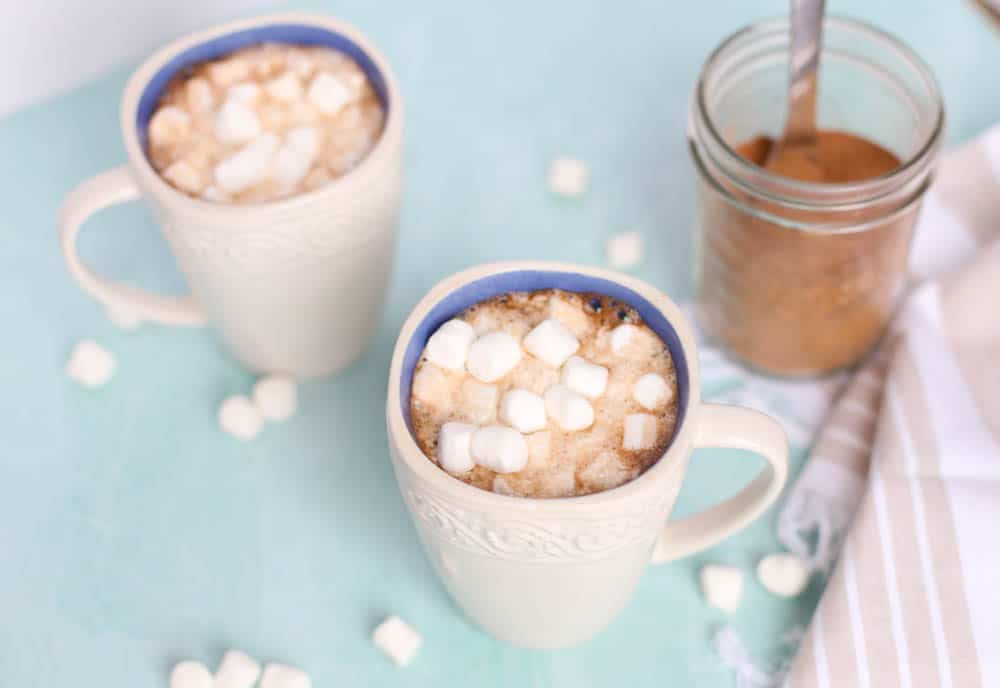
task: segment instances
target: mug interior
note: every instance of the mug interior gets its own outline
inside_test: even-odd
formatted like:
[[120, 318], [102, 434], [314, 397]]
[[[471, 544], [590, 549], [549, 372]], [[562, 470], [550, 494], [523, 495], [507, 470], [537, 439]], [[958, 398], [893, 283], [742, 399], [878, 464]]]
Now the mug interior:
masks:
[[631, 289], [611, 280], [570, 272], [535, 270], [521, 270], [490, 275], [466, 284], [453, 291], [436, 303], [418, 324], [405, 350], [400, 378], [400, 395], [401, 411], [409, 431], [416, 442], [410, 414], [409, 401], [415, 367], [428, 339], [440, 325], [454, 317], [467, 308], [486, 299], [509, 292], [554, 289], [579, 293], [597, 293], [616, 299], [635, 309], [647, 325], [656, 333], [669, 349], [674, 363], [678, 388], [678, 415], [673, 436], [682, 426], [688, 406], [689, 392], [689, 370], [684, 350], [679, 335], [663, 313], [646, 299]]
[[326, 46], [344, 53], [356, 61], [368, 78], [388, 117], [390, 105], [385, 77], [368, 54], [352, 40], [329, 28], [306, 24], [282, 23], [244, 29], [221, 35], [189, 48], [174, 56], [158, 70], [146, 85], [140, 97], [136, 111], [136, 124], [139, 141], [144, 153], [147, 146], [147, 133], [149, 121], [163, 92], [172, 78], [184, 70], [202, 62], [224, 56], [240, 49], [267, 42], [312, 46]]

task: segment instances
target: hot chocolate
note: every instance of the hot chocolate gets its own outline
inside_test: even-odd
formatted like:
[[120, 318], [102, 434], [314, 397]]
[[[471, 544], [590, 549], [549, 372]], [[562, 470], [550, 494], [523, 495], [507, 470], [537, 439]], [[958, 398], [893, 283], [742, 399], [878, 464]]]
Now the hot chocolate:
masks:
[[638, 477], [662, 456], [671, 441], [678, 413], [676, 371], [668, 348], [630, 306], [605, 296], [550, 290], [508, 293], [477, 303], [440, 327], [430, 338], [416, 366], [410, 402], [411, 419], [418, 444], [428, 458], [459, 479], [485, 490], [522, 497], [569, 497], [608, 490]]
[[220, 203], [257, 203], [279, 199], [317, 189], [350, 171], [369, 153], [382, 131], [385, 110], [361, 67], [345, 54], [326, 47], [265, 43], [187, 68], [169, 83], [148, 125], [147, 154], [154, 168], [169, 184], [189, 195]]

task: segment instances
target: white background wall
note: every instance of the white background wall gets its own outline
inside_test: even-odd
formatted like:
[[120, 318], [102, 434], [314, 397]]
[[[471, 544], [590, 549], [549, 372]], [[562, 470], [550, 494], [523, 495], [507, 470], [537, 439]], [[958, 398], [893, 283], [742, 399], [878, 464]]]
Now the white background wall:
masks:
[[212, 22], [250, 12], [262, 6], [276, 4], [273, 0], [30, 0], [0, 0], [0, 116], [73, 87], [123, 62], [140, 58], [169, 39]]

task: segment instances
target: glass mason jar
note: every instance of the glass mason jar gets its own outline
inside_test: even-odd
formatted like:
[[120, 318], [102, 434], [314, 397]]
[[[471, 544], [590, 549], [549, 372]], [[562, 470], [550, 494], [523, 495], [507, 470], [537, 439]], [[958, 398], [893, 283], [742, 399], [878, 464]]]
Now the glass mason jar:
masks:
[[788, 20], [784, 18], [755, 23], [728, 38], [706, 61], [693, 95], [689, 120], [689, 150], [698, 173], [698, 229], [695, 264], [698, 321], [711, 337], [731, 354], [759, 370], [778, 375], [818, 375], [853, 365], [877, 344], [904, 288], [909, 247], [920, 203], [927, 190], [942, 137], [944, 114], [939, 88], [927, 65], [899, 40], [860, 22], [839, 18], [825, 19], [817, 107], [818, 128], [850, 133], [880, 145], [898, 157], [901, 165], [887, 174], [862, 181], [843, 183], [816, 183], [777, 176], [739, 156], [736, 146], [763, 134], [778, 138], [785, 118], [788, 77]]

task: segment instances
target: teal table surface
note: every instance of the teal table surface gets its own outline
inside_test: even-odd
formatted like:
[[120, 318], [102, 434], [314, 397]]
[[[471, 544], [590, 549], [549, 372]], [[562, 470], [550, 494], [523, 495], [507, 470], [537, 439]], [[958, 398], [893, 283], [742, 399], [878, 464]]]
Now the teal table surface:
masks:
[[[0, 254], [0, 430], [0, 686], [164, 686], [171, 663], [189, 657], [214, 665], [229, 646], [305, 668], [318, 688], [367, 685], [452, 686], [733, 686], [734, 679], [709, 648], [712, 630], [730, 621], [759, 659], [778, 659], [782, 631], [807, 621], [820, 594], [821, 580], [793, 603], [768, 596], [750, 573], [758, 557], [777, 548], [774, 510], [749, 529], [702, 555], [648, 571], [632, 603], [603, 634], [582, 647], [549, 653], [507, 648], [471, 626], [451, 604], [425, 561], [396, 489], [387, 454], [383, 408], [390, 348], [406, 313], [433, 283], [470, 263], [533, 257], [600, 264], [607, 234], [635, 227], [646, 235], [646, 260], [636, 273], [681, 300], [689, 295], [693, 181], [684, 141], [687, 99], [704, 57], [726, 34], [754, 18], [781, 13], [786, 4], [777, 0], [686, 2], [423, 2], [344, 0], [292, 6], [341, 16], [363, 28], [386, 53], [401, 80], [407, 115], [406, 187], [398, 260], [378, 338], [363, 360], [335, 378], [300, 387], [301, 413], [286, 424], [268, 426], [255, 443], [240, 444], [217, 430], [214, 412], [226, 394], [248, 392], [254, 378], [226, 355], [210, 331], [146, 327], [133, 334], [118, 331], [70, 279], [57, 246], [54, 218], [59, 201], [76, 182], [125, 160], [117, 123], [118, 98], [132, 64], [69, 94], [0, 120], [1, 249]], [[866, 18], [896, 33], [925, 56], [941, 80], [949, 112], [949, 141], [965, 140], [1000, 117], [1000, 39], [968, 4], [927, 0], [887, 3], [831, 0], [830, 11]], [[185, 290], [163, 240], [142, 204], [103, 212], [82, 235], [84, 257], [113, 276], [169, 292]], [[761, 464], [737, 452], [697, 453], [675, 512], [685, 514], [735, 491]], [[105, 388], [90, 392], [66, 381], [61, 368], [74, 341], [92, 336], [117, 354], [119, 373]], [[749, 573], [742, 609], [730, 618], [705, 606], [697, 589], [697, 569], [705, 561], [733, 562]], [[408, 670], [395, 669], [369, 642], [370, 629], [387, 613], [398, 613], [422, 631], [425, 646]], [[593, 189], [580, 203], [556, 202], [544, 189], [544, 172], [549, 157], [565, 151], [592, 163]]]

